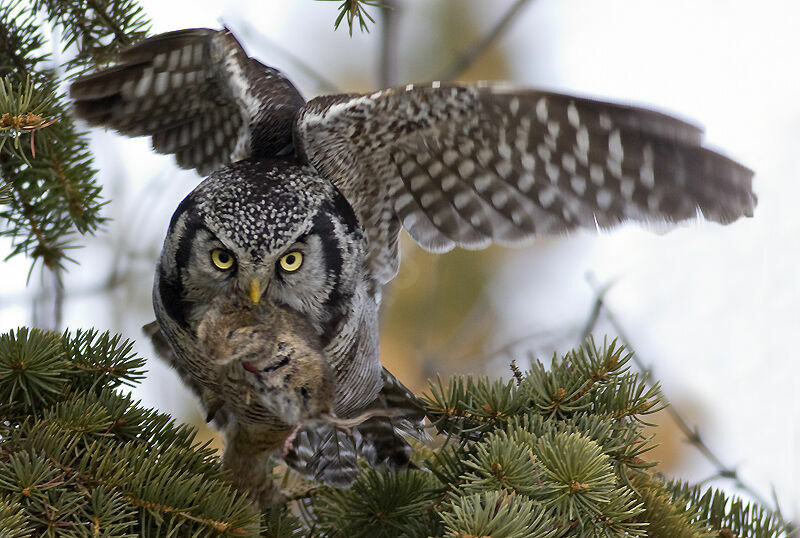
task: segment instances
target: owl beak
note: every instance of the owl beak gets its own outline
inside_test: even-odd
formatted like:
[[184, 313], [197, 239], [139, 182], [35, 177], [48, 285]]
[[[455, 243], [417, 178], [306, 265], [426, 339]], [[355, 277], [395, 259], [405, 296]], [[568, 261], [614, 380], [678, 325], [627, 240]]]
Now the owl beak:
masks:
[[249, 293], [251, 299], [254, 304], [258, 304], [262, 294], [260, 281], [256, 278], [251, 280]]

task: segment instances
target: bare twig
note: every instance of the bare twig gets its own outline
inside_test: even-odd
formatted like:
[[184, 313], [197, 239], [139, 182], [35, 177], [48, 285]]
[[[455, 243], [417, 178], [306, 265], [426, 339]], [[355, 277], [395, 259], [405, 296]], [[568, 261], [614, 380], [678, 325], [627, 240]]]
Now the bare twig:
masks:
[[549, 331], [540, 331], [538, 332], [533, 332], [508, 341], [504, 344], [487, 352], [481, 352], [465, 360], [465, 362], [471, 362], [476, 361], [480, 358], [503, 356], [514, 356], [514, 349], [532, 340], [539, 340], [543, 337], [548, 335]]
[[[603, 300], [606, 294], [616, 282], [616, 280], [612, 280], [600, 288], [596, 293], [596, 297], [588, 318], [582, 329], [580, 337], [580, 343], [583, 343], [588, 337], [597, 322], [603, 306]], [[592, 276], [587, 274], [587, 280]]]
[[437, 78], [439, 80], [448, 81], [456, 78], [472, 65], [477, 59], [484, 52], [500, 37], [503, 32], [509, 28], [515, 17], [531, 0], [517, 0], [486, 35], [479, 39], [459, 54], [447, 67], [442, 70]]
[[[742, 481], [736, 469], [725, 465], [703, 440], [697, 428], [692, 428], [676, 409], [673, 405], [667, 405], [666, 410], [686, 437], [688, 442], [696, 448], [716, 469], [716, 473], [700, 483], [722, 478], [733, 481], [736, 487], [751, 496], [755, 501], [764, 506], [771, 505], [753, 487]], [[635, 352], [630, 340], [618, 319], [605, 303], [604, 298], [611, 285], [601, 285], [591, 272], [586, 278], [596, 295], [595, 303], [598, 313], [590, 316], [591, 325], [587, 325], [585, 331], [590, 333], [599, 316], [601, 310], [629, 351], [633, 352], [633, 361], [643, 374], [643, 378], [649, 385], [652, 374], [652, 367], [646, 365], [642, 360], [639, 354]], [[663, 401], [668, 404], [667, 398], [662, 396]]]

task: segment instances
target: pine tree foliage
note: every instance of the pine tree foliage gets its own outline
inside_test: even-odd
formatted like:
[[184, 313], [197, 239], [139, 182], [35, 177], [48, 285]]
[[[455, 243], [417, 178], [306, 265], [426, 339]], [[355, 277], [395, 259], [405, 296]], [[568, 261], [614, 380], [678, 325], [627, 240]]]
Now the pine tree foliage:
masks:
[[0, 496], [4, 503], [0, 509], [0, 529], [29, 529], [10, 536], [247, 536], [258, 516], [241, 495], [234, 492], [220, 469], [215, 451], [196, 441], [193, 429], [175, 424], [171, 417], [146, 409], [116, 389], [141, 379], [144, 361], [131, 353], [132, 342], [93, 331], [60, 334], [22, 328], [0, 336]]
[[77, 130], [68, 112], [69, 102], [59, 88], [59, 78], [48, 54], [42, 52], [47, 42], [42, 31], [41, 13], [64, 33], [63, 45], [75, 57], [59, 69], [66, 70], [61, 76], [71, 76], [87, 69], [108, 64], [121, 47], [145, 36], [147, 23], [140, 10], [132, 0], [77, 2], [48, 0], [28, 4], [18, 0], [0, 4], [0, 234], [12, 238], [13, 248], [8, 257], [23, 253], [52, 270], [62, 269], [69, 258], [66, 252], [76, 246], [75, 235], [95, 232], [104, 220], [100, 213], [104, 204], [95, 177], [87, 136]]
[[[655, 462], [645, 460], [652, 441], [641, 432], [647, 415], [663, 407], [659, 392], [628, 371], [630, 355], [614, 342], [598, 347], [590, 340], [582, 348], [552, 360], [548, 367], [534, 360], [531, 370], [508, 382], [465, 377], [433, 382], [427, 400], [429, 415], [444, 441], [435, 449], [420, 447], [416, 452], [418, 468], [392, 475], [368, 468], [348, 491], [319, 488], [299, 505], [307, 535], [332, 536], [365, 536], [620, 537], [637, 536], [670, 537], [786, 536], [787, 532], [779, 517], [761, 507], [750, 506], [716, 491], [669, 483], [649, 471]], [[297, 536], [297, 521], [293, 520], [292, 532], [267, 534], [271, 536]]]
[[323, 536], [474, 536], [511, 537], [746, 536], [780, 536], [786, 533], [777, 517], [762, 508], [748, 507], [717, 492], [705, 492], [666, 482], [648, 471], [655, 464], [644, 459], [652, 444], [641, 432], [647, 415], [662, 408], [659, 391], [629, 372], [630, 355], [614, 342], [598, 347], [590, 340], [586, 345], [562, 357], [554, 357], [548, 367], [534, 360], [531, 370], [508, 382], [480, 378], [462, 377], [432, 383], [427, 399], [429, 418], [445, 440], [439, 448], [417, 451], [419, 469], [391, 475], [368, 469], [350, 490], [321, 489], [308, 503], [306, 524]]
[[628, 371], [630, 355], [614, 342], [597, 347], [590, 339], [583, 347], [552, 360], [548, 368], [535, 360], [531, 369], [508, 382], [466, 377], [432, 383], [427, 400], [429, 418], [440, 435], [437, 447], [417, 446], [414, 469], [393, 473], [365, 467], [352, 488], [339, 490], [311, 484], [276, 468], [273, 474], [294, 501], [259, 515], [246, 499], [232, 490], [213, 450], [195, 441], [195, 432], [162, 414], [144, 408], [118, 389], [141, 380], [143, 360], [132, 353], [130, 341], [92, 330], [60, 334], [23, 328], [0, 335], [0, 529], [9, 529], [7, 536], [269, 536], [392, 537], [396, 536], [587, 537], [785, 537], [784, 523], [772, 512], [713, 491], [667, 482], [651, 472], [646, 456], [651, 441], [641, 433], [646, 415], [661, 407], [659, 394]]

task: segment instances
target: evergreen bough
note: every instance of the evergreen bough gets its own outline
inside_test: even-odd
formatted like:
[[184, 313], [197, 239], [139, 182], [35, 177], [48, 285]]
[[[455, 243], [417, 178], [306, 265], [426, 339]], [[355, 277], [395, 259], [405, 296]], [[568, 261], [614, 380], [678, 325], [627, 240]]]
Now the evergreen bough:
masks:
[[590, 338], [581, 348], [552, 360], [548, 368], [535, 360], [529, 372], [519, 372], [509, 381], [462, 377], [432, 383], [426, 402], [436, 442], [414, 448], [415, 468], [396, 473], [365, 468], [353, 486], [342, 491], [306, 482], [279, 467], [272, 472], [294, 500], [260, 516], [243, 496], [233, 491], [213, 449], [196, 441], [194, 430], [141, 405], [119, 389], [142, 379], [144, 361], [133, 354], [131, 341], [93, 331], [55, 333], [21, 327], [0, 337], [0, 536], [252, 536], [261, 521], [261, 536], [393, 537], [397, 536], [508, 537], [769, 537], [786, 535], [785, 525], [771, 512], [710, 489], [704, 490], [666, 481], [649, 470], [655, 464], [644, 457], [652, 445], [642, 431], [645, 416], [661, 408], [659, 391], [628, 371], [630, 356], [615, 341], [598, 347]]
[[[49, 270], [59, 272], [69, 259], [67, 252], [76, 246], [76, 234], [93, 234], [105, 220], [99, 213], [104, 203], [96, 180], [86, 134], [78, 131], [68, 114], [69, 101], [59, 88], [59, 76], [70, 77], [91, 68], [106, 65], [121, 48], [145, 36], [147, 25], [139, 9], [131, 0], [53, 1], [27, 3], [11, 0], [0, 5], [0, 235], [12, 238], [14, 247], [7, 257], [23, 253], [35, 261], [42, 261]], [[37, 12], [63, 29], [63, 48], [72, 50], [74, 58], [61, 66], [53, 66], [51, 56], [40, 52], [46, 41]]]

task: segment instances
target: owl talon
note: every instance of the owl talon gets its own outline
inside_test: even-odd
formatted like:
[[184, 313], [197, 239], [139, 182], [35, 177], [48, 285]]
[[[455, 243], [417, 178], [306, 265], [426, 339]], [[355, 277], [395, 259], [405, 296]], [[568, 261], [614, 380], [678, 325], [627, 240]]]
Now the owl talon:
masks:
[[282, 458], [286, 458], [289, 453], [293, 447], [294, 442], [298, 434], [304, 425], [303, 423], [298, 423], [292, 430], [289, 435], [284, 442], [281, 454]]

